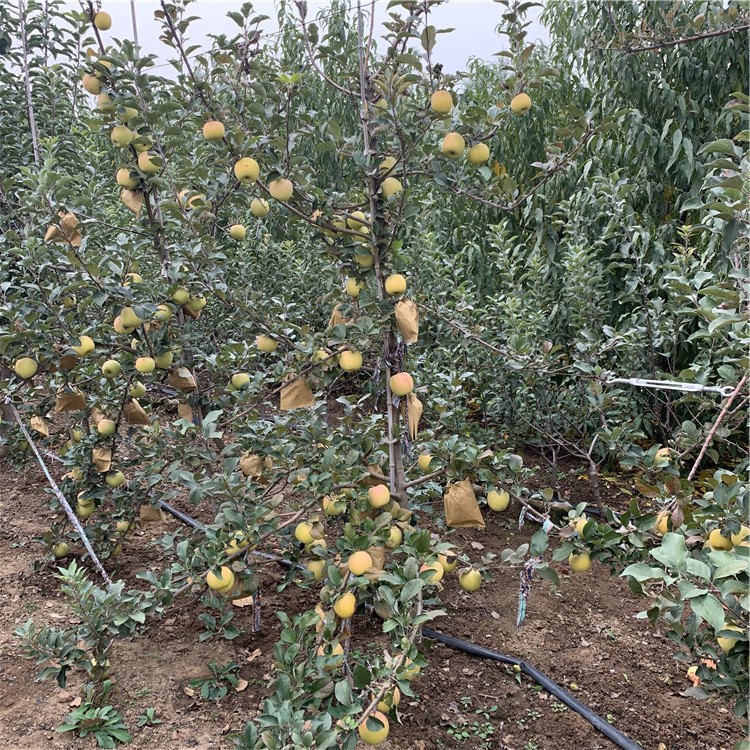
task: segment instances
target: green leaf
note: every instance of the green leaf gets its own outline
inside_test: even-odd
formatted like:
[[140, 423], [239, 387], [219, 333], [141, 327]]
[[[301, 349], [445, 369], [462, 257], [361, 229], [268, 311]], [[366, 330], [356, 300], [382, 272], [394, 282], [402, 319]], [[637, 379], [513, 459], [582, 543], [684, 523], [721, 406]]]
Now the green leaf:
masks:
[[651, 567], [646, 564], [641, 562], [628, 566], [621, 574], [622, 577], [630, 577], [639, 582], [653, 579], [658, 580], [663, 580], [666, 574], [659, 568]]
[[717, 632], [723, 628], [724, 622], [724, 612], [723, 607], [719, 600], [712, 594], [707, 594], [691, 600], [690, 605], [695, 614], [708, 623]]
[[434, 26], [430, 25], [423, 29], [421, 36], [421, 44], [427, 53], [431, 53], [431, 52], [435, 45], [436, 39], [436, 30]]
[[347, 680], [339, 680], [335, 686], [335, 696], [337, 701], [343, 705], [348, 706], [353, 702], [351, 688]]
[[415, 598], [418, 593], [424, 586], [425, 582], [421, 579], [412, 579], [405, 584], [402, 590], [399, 598], [402, 603], [406, 603]]
[[703, 562], [697, 559], [690, 557], [686, 559], [686, 564], [685, 568], [688, 574], [696, 576], [704, 580], [709, 581], [711, 580], [711, 568]]
[[532, 555], [536, 556], [540, 556], [545, 552], [549, 545], [549, 537], [543, 529], [539, 529], [533, 536], [530, 543], [530, 550]]
[[663, 538], [661, 546], [651, 551], [650, 555], [659, 562], [668, 568], [675, 570], [680, 570], [684, 568], [686, 558], [688, 557], [688, 552], [683, 535], [672, 532], [668, 532]]
[[736, 559], [718, 566], [714, 574], [714, 580], [735, 576], [739, 573], [743, 572], [747, 573], [748, 569], [748, 561], [745, 559]]

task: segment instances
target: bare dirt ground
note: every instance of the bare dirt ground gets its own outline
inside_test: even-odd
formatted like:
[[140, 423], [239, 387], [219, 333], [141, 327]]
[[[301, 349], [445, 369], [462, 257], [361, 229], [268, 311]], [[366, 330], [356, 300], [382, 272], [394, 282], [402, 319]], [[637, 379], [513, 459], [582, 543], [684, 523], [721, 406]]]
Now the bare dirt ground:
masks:
[[[535, 581], [525, 626], [515, 628], [518, 587], [518, 571], [502, 569], [474, 595], [464, 593], [449, 575], [442, 597], [448, 616], [435, 622], [435, 629], [526, 660], [568, 689], [578, 688], [574, 695], [648, 750], [730, 750], [743, 736], [743, 724], [733, 715], [731, 701], [716, 696], [702, 702], [679, 694], [688, 687], [685, 665], [673, 660], [674, 645], [633, 615], [644, 608], [644, 600], [634, 596], [623, 582], [598, 565], [588, 574], [569, 576], [561, 565], [562, 586], [558, 591], [544, 581]], [[176, 603], [161, 622], [154, 622], [143, 635], [115, 644], [111, 671], [117, 687], [110, 696], [134, 736], [131, 748], [221, 750], [233, 747], [228, 734], [242, 729], [247, 718], [256, 713], [272, 668], [271, 650], [279, 629], [275, 609], [302, 610], [311, 604], [293, 588], [277, 594], [274, 584], [282, 575], [273, 564], [263, 571], [265, 601], [262, 633], [242, 635], [233, 642], [215, 639], [199, 643], [198, 603], [188, 596]], [[580, 717], [526, 679], [518, 680], [510, 669], [432, 644], [427, 645], [430, 665], [414, 684], [420, 698], [401, 702], [400, 724], [393, 720], [389, 750], [610, 750], [616, 747]], [[80, 681], [74, 676], [63, 691], [54, 682], [35, 682], [39, 667], [24, 658], [12, 631], [31, 616], [38, 624], [63, 625], [74, 622], [49, 566], [35, 572], [31, 567], [45, 552], [33, 539], [49, 527], [50, 516], [43, 475], [31, 462], [18, 472], [6, 466], [0, 470], [0, 507], [3, 519], [0, 537], [0, 747], [30, 750], [95, 747], [94, 741], [56, 733], [80, 691]], [[178, 526], [171, 517], [162, 526], [134, 534], [120, 556], [109, 562], [113, 574], [137, 586], [136, 572], [149, 568], [158, 573], [167, 563], [149, 541]], [[243, 692], [232, 692], [218, 707], [184, 692], [191, 679], [206, 675], [208, 661], [241, 663], [241, 676], [250, 683]], [[484, 552], [471, 551], [471, 540], [494, 552], [523, 543], [534, 528], [515, 529], [515, 513], [490, 515], [486, 530], [453, 532], [450, 538], [477, 557]], [[365, 641], [377, 637], [378, 623], [357, 617], [353, 627]], [[151, 706], [162, 724], [138, 729], [136, 718]], [[236, 617], [250, 630], [246, 609]]]

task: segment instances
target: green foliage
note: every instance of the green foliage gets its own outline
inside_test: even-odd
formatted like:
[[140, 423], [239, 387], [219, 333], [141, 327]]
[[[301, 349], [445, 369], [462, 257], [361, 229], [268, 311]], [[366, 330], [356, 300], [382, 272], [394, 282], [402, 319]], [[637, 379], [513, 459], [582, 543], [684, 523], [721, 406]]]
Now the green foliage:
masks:
[[192, 679], [189, 684], [191, 688], [198, 689], [201, 699], [218, 703], [226, 696], [230, 688], [237, 689], [240, 683], [238, 675], [240, 666], [233, 662], [222, 664], [211, 662], [208, 666], [211, 673], [209, 677]]
[[56, 729], [60, 733], [74, 731], [79, 737], [84, 738], [90, 735], [96, 740], [98, 747], [107, 749], [114, 748], [120, 743], [129, 743], [132, 738], [123, 722], [119, 713], [111, 706], [97, 707], [90, 703], [85, 703], [69, 713], [64, 724]]
[[86, 687], [87, 702], [97, 704], [109, 693], [110, 649], [115, 638], [132, 636], [143, 626], [149, 613], [158, 613], [162, 608], [151, 592], [125, 591], [124, 582], [120, 581], [105, 589], [97, 586], [88, 579], [85, 570], [73, 562], [66, 568], [61, 568], [56, 577], [62, 582], [61, 590], [69, 599], [69, 607], [79, 622], [76, 626], [64, 629], [43, 627], [37, 628], [31, 620], [16, 629], [15, 634], [21, 642], [25, 655], [40, 664], [47, 662], [53, 663], [40, 672], [40, 679], [55, 677], [60, 687], [65, 687], [70, 669], [82, 669], [90, 680]]

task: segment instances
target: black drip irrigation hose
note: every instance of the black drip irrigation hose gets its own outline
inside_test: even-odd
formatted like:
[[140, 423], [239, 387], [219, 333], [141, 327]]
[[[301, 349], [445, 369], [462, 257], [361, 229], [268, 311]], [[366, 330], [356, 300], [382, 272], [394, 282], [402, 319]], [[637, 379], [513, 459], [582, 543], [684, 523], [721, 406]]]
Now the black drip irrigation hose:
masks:
[[175, 508], [164, 500], [157, 499], [156, 503], [183, 523], [197, 530], [204, 532], [206, 531], [206, 527], [200, 522]]
[[[590, 724], [624, 750], [643, 750], [642, 746], [627, 737], [588, 707], [579, 701], [562, 687], [531, 665], [519, 659], [502, 654], [454, 637], [448, 636], [423, 627], [422, 633], [424, 637], [444, 644], [449, 647], [481, 658], [519, 667], [521, 671], [550, 693], [587, 720]], [[163, 500], [157, 500], [159, 505], [183, 523], [197, 530], [205, 532], [206, 528], [202, 523], [175, 508]], [[253, 552], [254, 555], [268, 558], [289, 566], [296, 566], [292, 562], [259, 552]]]
[[480, 658], [491, 660], [518, 667], [525, 674], [531, 678], [548, 692], [575, 711], [589, 722], [594, 727], [624, 750], [643, 750], [642, 746], [627, 737], [584, 704], [579, 701], [564, 689], [533, 666], [519, 659], [502, 654], [454, 637], [444, 635], [429, 629], [423, 628], [421, 633], [424, 637], [441, 643], [452, 648]]

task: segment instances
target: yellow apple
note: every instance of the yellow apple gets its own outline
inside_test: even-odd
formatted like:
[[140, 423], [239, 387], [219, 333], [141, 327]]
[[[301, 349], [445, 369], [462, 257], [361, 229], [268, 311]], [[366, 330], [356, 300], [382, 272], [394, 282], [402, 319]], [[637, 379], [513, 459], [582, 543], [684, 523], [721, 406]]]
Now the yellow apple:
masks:
[[453, 101], [451, 93], [445, 90], [438, 90], [431, 95], [430, 106], [433, 111], [439, 114], [446, 114], [450, 113], [453, 107]]
[[96, 95], [101, 93], [102, 81], [95, 75], [88, 73], [82, 77], [82, 86], [89, 94]]
[[38, 369], [38, 363], [33, 359], [29, 357], [23, 357], [15, 361], [14, 370], [17, 376], [23, 379], [30, 379], [35, 375]]
[[229, 234], [231, 238], [238, 241], [244, 239], [246, 235], [246, 229], [244, 225], [240, 224], [233, 224], [229, 229]]
[[146, 374], [152, 373], [155, 370], [156, 364], [154, 359], [150, 357], [138, 357], [135, 362], [135, 368], [138, 372]]
[[165, 304], [159, 304], [155, 312], [154, 317], [156, 321], [165, 322], [169, 320], [173, 317], [173, 313], [171, 308]]
[[505, 510], [509, 506], [510, 496], [508, 492], [504, 490], [496, 491], [498, 490], [491, 490], [487, 495], [487, 501], [488, 505], [493, 511], [500, 512]]
[[357, 603], [354, 593], [350, 592], [347, 592], [337, 599], [333, 607], [334, 611], [339, 618], [343, 620], [350, 619], [356, 611]]
[[365, 551], [358, 551], [351, 554], [346, 563], [350, 573], [354, 576], [361, 576], [371, 568], [373, 567], [373, 560], [370, 554]]
[[324, 668], [328, 671], [334, 671], [343, 663], [344, 657], [344, 651], [343, 647], [340, 643], [336, 643], [335, 646], [324, 647], [323, 645], [319, 646], [316, 652], [317, 656], [327, 658], [329, 662]]
[[401, 698], [401, 693], [397, 686], [388, 691], [381, 699], [378, 704], [378, 710], [384, 713], [388, 713], [393, 707], [397, 707], [399, 705]]
[[279, 177], [269, 183], [268, 188], [270, 195], [276, 200], [284, 202], [288, 201], [292, 198], [294, 190], [293, 183], [288, 179]]
[[101, 370], [104, 376], [109, 379], [112, 379], [120, 375], [122, 369], [120, 363], [116, 360], [111, 359], [104, 362], [102, 366], [101, 365]]
[[188, 189], [183, 189], [178, 194], [178, 202], [185, 208], [191, 210], [199, 208], [206, 208], [208, 204], [205, 193], [192, 193], [192, 191]]
[[524, 115], [530, 108], [532, 103], [530, 97], [525, 93], [518, 93], [512, 100], [510, 106], [513, 113], [517, 115]]
[[420, 469], [425, 473], [429, 471], [431, 460], [432, 462], [432, 456], [428, 453], [422, 453], [418, 458], [417, 462]]
[[195, 313], [199, 312], [206, 306], [207, 302], [206, 298], [202, 295], [191, 295], [185, 305], [189, 310]]
[[148, 151], [144, 151], [139, 153], [137, 163], [140, 170], [146, 174], [156, 174], [162, 169], [162, 160], [159, 155]]
[[235, 373], [231, 378], [231, 384], [235, 389], [239, 390], [245, 387], [249, 384], [250, 380], [250, 375], [246, 373]]
[[403, 185], [396, 177], [386, 177], [381, 184], [380, 191], [384, 199], [388, 199], [393, 196], [403, 191]]
[[339, 366], [346, 372], [351, 372], [359, 370], [362, 366], [363, 361], [361, 353], [346, 350], [339, 353], [338, 360]]
[[203, 135], [208, 140], [221, 140], [225, 134], [225, 128], [223, 122], [212, 120], [205, 123], [203, 127]]
[[138, 315], [132, 307], [123, 307], [120, 313], [121, 322], [123, 327], [133, 329], [141, 325], [143, 321]]
[[482, 577], [480, 571], [473, 569], [468, 569], [460, 574], [459, 579], [459, 583], [462, 589], [469, 592], [477, 591], [480, 587], [482, 582]]
[[118, 125], [113, 128], [110, 136], [113, 143], [121, 148], [127, 147], [133, 139], [134, 135], [130, 129], [123, 125]]
[[171, 296], [172, 301], [180, 305], [184, 304], [189, 300], [190, 294], [188, 290], [184, 287], [180, 287], [175, 289]]
[[234, 166], [234, 173], [236, 178], [243, 184], [247, 184], [254, 183], [259, 178], [259, 167], [258, 162], [254, 159], [249, 157], [245, 157], [238, 160]]
[[374, 264], [374, 258], [372, 255], [354, 254], [354, 259], [360, 267], [365, 268], [371, 268]]
[[306, 562], [306, 568], [313, 576], [316, 581], [320, 581], [324, 578], [327, 566], [327, 561], [320, 559], [317, 559]]
[[70, 549], [69, 545], [65, 542], [60, 542], [54, 546], [53, 551], [54, 557], [59, 559], [64, 557], [68, 555]]
[[363, 282], [359, 282], [356, 278], [349, 277], [346, 282], [345, 289], [347, 294], [352, 297], [356, 298], [360, 295], [361, 290], [365, 288], [365, 284]]
[[107, 13], [103, 11], [99, 11], [94, 15], [93, 22], [95, 26], [98, 30], [105, 31], [110, 29], [112, 25], [112, 21], [111, 16]]
[[468, 154], [468, 159], [470, 163], [477, 165], [482, 164], [488, 161], [490, 154], [488, 146], [483, 143], [478, 143], [471, 147]]
[[138, 381], [134, 381], [129, 388], [129, 395], [133, 398], [140, 398], [145, 395], [147, 391], [146, 386], [142, 382]]
[[[738, 641], [738, 639], [727, 637], [717, 637], [717, 642], [721, 649], [726, 653], [730, 652], [735, 646]], [[725, 624], [722, 629], [741, 633], [744, 632], [742, 628], [734, 625], [729, 625]]]
[[90, 517], [93, 513], [95, 509], [93, 505], [81, 505], [79, 502], [76, 507], [76, 515], [83, 519]]
[[80, 358], [94, 351], [95, 347], [94, 341], [91, 337], [84, 335], [79, 336], [80, 345], [70, 347]]
[[385, 714], [380, 711], [375, 711], [362, 723], [358, 726], [358, 732], [361, 739], [365, 744], [373, 746], [383, 744], [386, 740], [389, 733], [389, 722]]
[[253, 198], [250, 204], [250, 210], [253, 216], [260, 218], [262, 218], [268, 215], [270, 209], [267, 201], [261, 198]]
[[134, 139], [130, 144], [136, 152], [136, 153], [140, 154], [141, 152], [148, 151], [153, 148], [153, 142], [149, 138], [140, 135], [136, 135]]
[[405, 277], [401, 274], [390, 274], [385, 281], [385, 289], [388, 294], [392, 296], [402, 294], [406, 291], [407, 285]]
[[662, 536], [668, 532], [669, 528], [668, 523], [669, 525], [670, 513], [665, 510], [664, 511], [660, 511], [658, 515], [657, 515], [655, 527], [656, 533]]
[[358, 210], [353, 212], [346, 220], [347, 226], [352, 229], [359, 230], [367, 226], [368, 220], [366, 214], [362, 211]]
[[113, 328], [117, 334], [128, 334], [132, 333], [136, 328], [132, 326], [125, 326], [122, 320], [122, 315], [117, 315], [113, 322]]
[[433, 571], [431, 576], [427, 579], [429, 583], [436, 583], [442, 580], [445, 571], [442, 564], [438, 561], [428, 564], [423, 564], [420, 569], [420, 572]]
[[104, 418], [98, 421], [97, 430], [99, 434], [106, 437], [111, 436], [115, 433], [116, 423], [110, 419]]
[[168, 351], [158, 355], [154, 359], [155, 364], [157, 369], [169, 369], [172, 364], [174, 356], [174, 352]]
[[379, 169], [383, 174], [387, 174], [393, 170], [397, 163], [396, 158], [389, 156], [384, 158], [379, 165]]
[[[103, 113], [110, 114], [114, 112], [116, 107], [110, 95], [101, 91], [96, 98], [96, 106], [99, 111]], [[86, 88], [85, 83], [83, 88]]]
[[716, 528], [710, 532], [707, 540], [710, 547], [714, 550], [731, 550], [733, 546], [731, 539], [722, 535], [720, 529]]
[[574, 553], [569, 556], [568, 561], [571, 568], [574, 572], [585, 572], [591, 569], [592, 564], [590, 556], [586, 551], [579, 554]]
[[461, 135], [455, 132], [450, 133], [444, 138], [441, 149], [443, 154], [449, 158], [454, 160], [460, 158], [465, 149], [465, 140]]
[[259, 334], [256, 338], [256, 346], [261, 352], [268, 353], [274, 352], [278, 346], [278, 341], [264, 334]]
[[123, 285], [127, 287], [134, 283], [139, 284], [143, 283], [143, 278], [139, 274], [134, 272], [126, 273], [125, 279], [124, 277]]
[[731, 541], [734, 546], [738, 546], [742, 544], [743, 540], [750, 535], [750, 527], [742, 525], [740, 531], [735, 533], [731, 533]]
[[128, 122], [135, 117], [138, 116], [139, 112], [137, 108], [126, 106], [122, 106], [117, 108], [117, 112], [116, 113], [117, 119], [124, 123]]
[[206, 573], [206, 580], [209, 588], [214, 591], [226, 593], [234, 587], [235, 581], [234, 571], [227, 566], [221, 566], [218, 574], [210, 570]]
[[414, 384], [412, 376], [405, 372], [400, 372], [390, 377], [389, 381], [391, 392], [398, 397], [402, 397], [412, 392], [414, 387]]
[[115, 488], [121, 486], [125, 481], [125, 477], [122, 471], [115, 471], [107, 474], [105, 478], [105, 483], [110, 487]]
[[438, 555], [438, 561], [443, 568], [446, 573], [452, 572], [457, 567], [458, 563], [458, 556], [450, 552], [449, 552], [447, 553], [442, 553]]
[[390, 502], [390, 492], [388, 487], [383, 484], [379, 484], [373, 486], [368, 489], [368, 499], [369, 503], [372, 508], [382, 508]]
[[413, 680], [421, 671], [420, 665], [414, 663], [411, 658], [407, 657], [403, 664], [403, 668], [401, 673], [401, 677], [406, 680], [409, 681]]
[[337, 516], [343, 514], [346, 510], [346, 503], [341, 500], [326, 495], [322, 499], [321, 503], [324, 514], [328, 516]]
[[398, 526], [392, 526], [389, 531], [389, 537], [385, 544], [388, 549], [394, 549], [400, 546], [403, 540], [403, 534], [401, 530]]
[[300, 522], [295, 528], [294, 535], [296, 539], [304, 545], [311, 545], [315, 540], [311, 533], [312, 529], [312, 525], [307, 522]]

